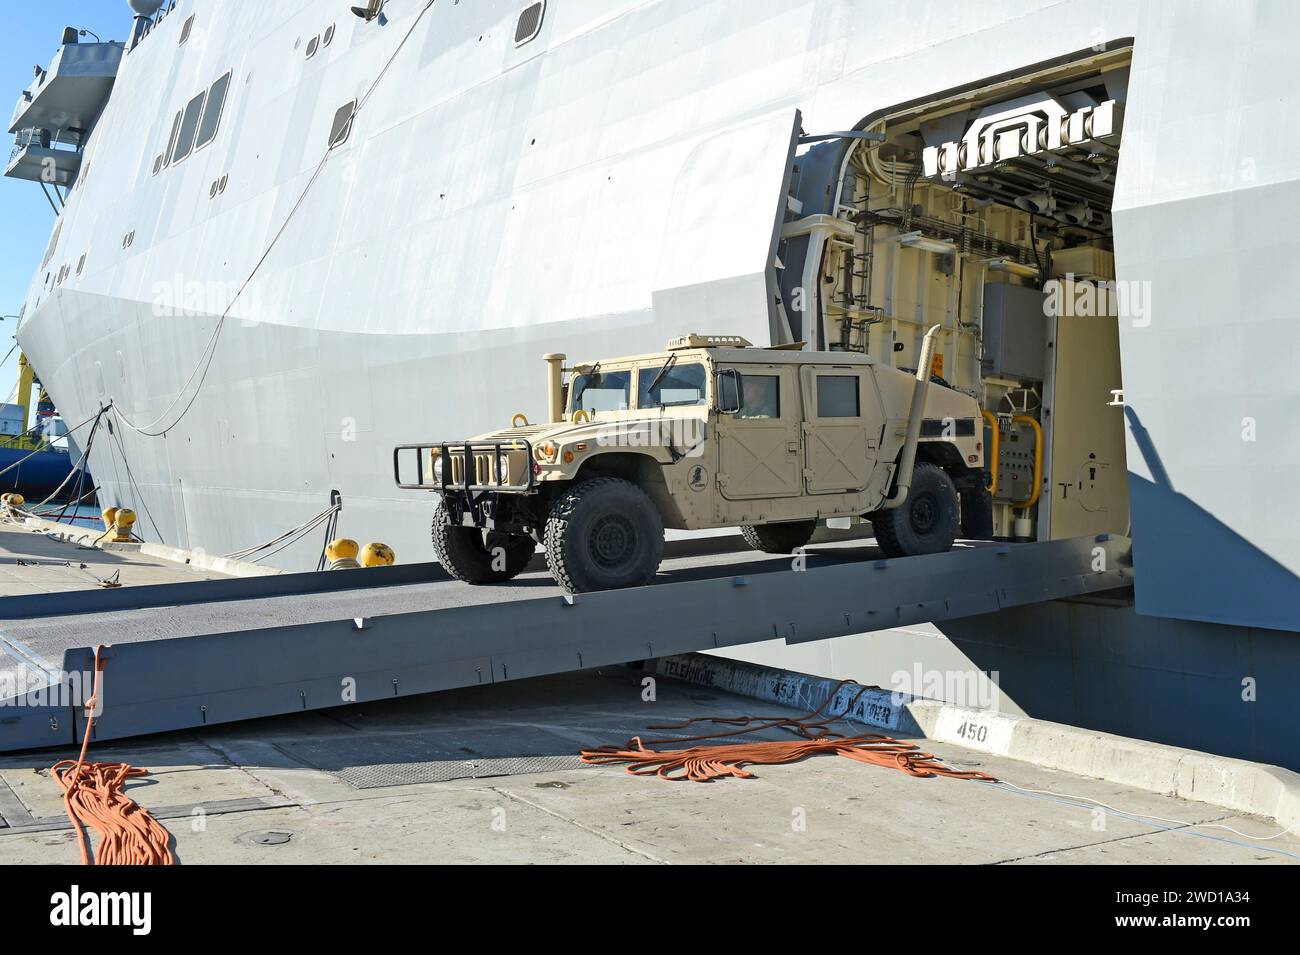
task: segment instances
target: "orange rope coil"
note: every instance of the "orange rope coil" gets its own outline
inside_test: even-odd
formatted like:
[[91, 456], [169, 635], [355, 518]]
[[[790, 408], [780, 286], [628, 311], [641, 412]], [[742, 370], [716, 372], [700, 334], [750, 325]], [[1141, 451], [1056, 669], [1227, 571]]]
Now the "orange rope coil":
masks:
[[62, 789], [65, 810], [77, 834], [82, 864], [91, 865], [91, 855], [86, 826], [93, 828], [99, 836], [99, 847], [93, 860], [100, 865], [169, 865], [175, 863], [168, 831], [145, 809], [122, 792], [126, 779], [144, 777], [149, 771], [122, 762], [86, 763], [86, 757], [102, 687], [102, 677], [106, 664], [100, 653], [105, 648], [101, 645], [95, 649], [94, 691], [85, 706], [87, 724], [79, 758], [59, 761], [51, 767], [51, 773]]
[[[752, 778], [745, 766], [790, 764], [815, 755], [838, 755], [865, 763], [896, 769], [914, 777], [942, 777], [996, 781], [994, 777], [984, 772], [954, 770], [916, 745], [877, 733], [847, 736], [829, 728], [838, 718], [821, 713], [835, 698], [841, 687], [854, 681], [840, 681], [820, 707], [803, 717], [774, 716], [700, 717], [673, 724], [653, 725], [649, 729], [682, 729], [698, 722], [731, 725], [739, 729], [687, 737], [644, 740], [635, 736], [624, 747], [606, 746], [581, 750], [580, 758], [583, 763], [599, 765], [627, 763], [626, 772], [637, 776], [654, 775], [667, 780], [705, 782], [727, 777]], [[781, 728], [802, 738], [794, 740], [758, 741], [658, 750], [651, 747], [661, 744], [693, 742], [737, 736]], [[846, 713], [869, 687], [862, 686], [845, 708]]]

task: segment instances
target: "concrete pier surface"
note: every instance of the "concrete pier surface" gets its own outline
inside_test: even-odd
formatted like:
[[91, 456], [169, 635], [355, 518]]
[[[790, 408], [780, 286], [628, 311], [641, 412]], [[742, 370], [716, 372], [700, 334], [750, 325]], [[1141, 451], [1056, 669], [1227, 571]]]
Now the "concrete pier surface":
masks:
[[[926, 740], [917, 741], [955, 768], [984, 770], [1011, 785], [922, 777], [824, 755], [794, 765], [754, 767], [755, 777], [701, 784], [632, 777], [620, 767], [578, 767], [575, 756], [585, 746], [623, 742], [654, 724], [698, 717], [795, 711], [666, 679], [657, 679], [649, 702], [643, 672], [621, 667], [250, 722], [91, 747], [92, 760], [125, 760], [151, 771], [126, 791], [160, 817], [175, 836], [176, 856], [184, 863], [668, 863], [1293, 864], [1300, 861], [1300, 840], [1291, 835], [1257, 842], [1280, 829], [1274, 821]], [[48, 751], [0, 759], [0, 864], [75, 863], [79, 857], [48, 765], [72, 753]]]
[[[142, 552], [139, 545], [90, 546], [98, 535], [98, 530], [84, 527], [59, 526], [47, 521], [21, 522], [6, 520], [0, 524], [0, 597], [99, 589], [107, 579], [126, 587], [222, 578], [229, 575], [214, 570], [197, 568], [183, 559], [176, 560]], [[52, 534], [68, 535], [62, 540]]]
[[[914, 740], [954, 768], [983, 770], [1002, 783], [920, 777], [824, 755], [791, 765], [754, 767], [755, 777], [701, 784], [632, 777], [621, 768], [580, 766], [579, 749], [674, 733], [647, 727], [697, 717], [801, 712], [787, 707], [620, 666], [91, 745], [90, 760], [123, 761], [149, 769], [149, 776], [128, 783], [127, 794], [158, 815], [172, 833], [182, 863], [658, 863], [1289, 864], [1300, 862], [1300, 839], [1273, 819], [1173, 795], [1159, 785], [1100, 778], [1107, 770], [1075, 772], [925, 737], [915, 723], [895, 735]], [[224, 573], [136, 549], [104, 551], [8, 524], [0, 526], [0, 596], [97, 588], [112, 575], [125, 587], [221, 577]], [[0, 864], [77, 863], [78, 854], [49, 765], [75, 754], [71, 747], [0, 757]], [[667, 574], [707, 573], [712, 560], [742, 561], [758, 567], [765, 555], [712, 554], [707, 549], [669, 561]], [[1130, 768], [1144, 745], [1167, 761], [1172, 749], [1115, 737]], [[1088, 766], [1104, 767], [1107, 738], [1093, 733]], [[1022, 719], [1020, 732], [1041, 743], [1053, 726]], [[865, 545], [849, 543], [813, 559], [849, 559]], [[549, 588], [541, 567], [523, 577], [528, 590]], [[845, 733], [874, 732], [860, 724], [841, 724]], [[1184, 750], [1189, 766], [1205, 757]], [[449, 581], [423, 587], [461, 587]]]

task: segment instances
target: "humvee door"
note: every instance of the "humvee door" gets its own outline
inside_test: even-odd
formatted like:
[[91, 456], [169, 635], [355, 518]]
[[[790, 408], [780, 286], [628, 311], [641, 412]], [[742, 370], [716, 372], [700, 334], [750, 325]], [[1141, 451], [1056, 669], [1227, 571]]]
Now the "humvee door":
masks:
[[804, 365], [800, 370], [805, 419], [803, 423], [806, 467], [806, 487], [809, 494], [857, 492], [866, 488], [875, 462], [883, 409], [872, 375], [862, 367]]
[[772, 366], [741, 366], [743, 400], [741, 409], [735, 414], [718, 416], [718, 484], [722, 497], [729, 500], [747, 500], [796, 496], [802, 493], [802, 462], [800, 433], [801, 411], [797, 380], [794, 367]]

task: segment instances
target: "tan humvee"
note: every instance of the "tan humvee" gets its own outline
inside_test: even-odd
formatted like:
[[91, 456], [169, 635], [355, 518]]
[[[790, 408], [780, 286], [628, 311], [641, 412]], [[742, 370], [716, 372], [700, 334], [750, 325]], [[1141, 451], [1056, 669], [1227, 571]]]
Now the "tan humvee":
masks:
[[[753, 548], [785, 554], [807, 543], [820, 518], [864, 516], [873, 524], [879, 546], [891, 557], [948, 550], [961, 527], [968, 538], [991, 533], [980, 410], [974, 398], [930, 382], [929, 374], [908, 375], [861, 354], [753, 347], [737, 337], [689, 335], [672, 341], [663, 352], [563, 366], [565, 355], [548, 355], [550, 422], [530, 423], [518, 414], [512, 427], [467, 440], [398, 447], [393, 458], [398, 472], [404, 455], [418, 456], [419, 478], [401, 485], [439, 492], [432, 529], [435, 554], [449, 574], [471, 583], [503, 582], [521, 572], [542, 543], [554, 578], [570, 593], [648, 584], [654, 577], [662, 555], [664, 528], [697, 529], [738, 526]], [[920, 366], [929, 370], [937, 326], [926, 335]]]

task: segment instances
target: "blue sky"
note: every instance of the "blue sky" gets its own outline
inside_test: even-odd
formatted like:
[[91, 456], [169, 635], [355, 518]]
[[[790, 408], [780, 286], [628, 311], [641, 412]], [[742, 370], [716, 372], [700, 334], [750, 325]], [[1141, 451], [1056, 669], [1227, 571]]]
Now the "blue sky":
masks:
[[[105, 40], [125, 40], [132, 18], [126, 0], [41, 0], [37, 3], [8, 5], [4, 28], [0, 33], [0, 113], [8, 119], [20, 93], [33, 79], [33, 65], [47, 66], [59, 44], [65, 25], [91, 30]], [[18, 311], [32, 276], [38, 266], [54, 223], [54, 214], [37, 183], [0, 177], [0, 310], [0, 314], [11, 315]], [[6, 399], [13, 387], [17, 368], [16, 353], [0, 367], [0, 400]], [[0, 358], [13, 344], [16, 319], [10, 318], [0, 322]], [[3, 158], [8, 161], [8, 139]]]

